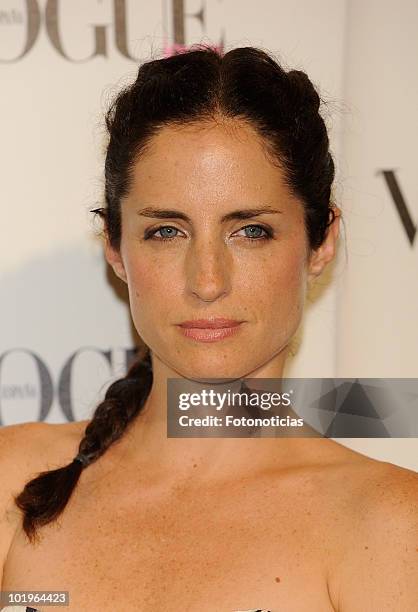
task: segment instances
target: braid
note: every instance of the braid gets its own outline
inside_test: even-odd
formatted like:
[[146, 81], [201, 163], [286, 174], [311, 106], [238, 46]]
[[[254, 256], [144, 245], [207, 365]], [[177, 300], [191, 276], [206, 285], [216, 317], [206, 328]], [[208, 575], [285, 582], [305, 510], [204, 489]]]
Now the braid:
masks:
[[306, 73], [300, 70], [290, 70], [287, 74], [287, 78], [290, 85], [291, 95], [292, 99], [291, 102], [295, 115], [305, 112], [315, 115], [319, 112], [321, 101], [320, 97], [312, 82], [309, 78]]
[[37, 528], [55, 520], [63, 511], [79, 479], [82, 470], [101, 456], [116, 441], [121, 438], [128, 426], [140, 412], [150, 392], [153, 378], [150, 352], [148, 349], [146, 354], [131, 365], [125, 377], [117, 380], [110, 385], [102, 402], [97, 406], [92, 419], [85, 429], [84, 436], [79, 445], [79, 452], [72, 462], [61, 468], [45, 471], [26, 483], [25, 487], [15, 498], [15, 503], [24, 513], [23, 528], [30, 541], [34, 541], [37, 534]]
[[122, 436], [130, 422], [132, 422], [141, 409], [149, 393], [152, 380], [152, 371], [149, 351], [146, 357], [133, 363], [125, 377], [117, 380], [108, 388], [103, 401], [96, 409], [93, 418], [86, 428], [84, 436], [79, 446], [79, 453], [74, 460], [80, 461], [83, 467], [88, 465], [97, 459], [116, 441]]
[[[307, 74], [300, 70], [290, 70], [287, 74], [288, 83], [289, 105], [292, 110], [293, 119], [288, 118], [290, 162], [288, 167], [289, 175], [297, 193], [303, 196], [306, 229], [311, 249], [317, 249], [323, 242], [328, 228], [334, 220], [336, 215], [335, 210], [331, 202], [331, 189], [335, 174], [335, 168], [333, 158], [329, 150], [329, 138], [325, 122], [320, 112], [320, 108], [323, 101]], [[306, 160], [305, 164], [298, 163], [301, 158]]]

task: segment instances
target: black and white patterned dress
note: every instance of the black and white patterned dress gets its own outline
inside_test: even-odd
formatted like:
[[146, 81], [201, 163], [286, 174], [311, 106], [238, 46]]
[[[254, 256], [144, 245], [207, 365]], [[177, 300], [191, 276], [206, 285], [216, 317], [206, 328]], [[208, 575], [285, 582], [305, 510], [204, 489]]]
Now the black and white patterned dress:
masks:
[[1, 612], [38, 612], [40, 611], [32, 607], [24, 606], [20, 606], [14, 605], [12, 606], [8, 606], [4, 608], [1, 608]]

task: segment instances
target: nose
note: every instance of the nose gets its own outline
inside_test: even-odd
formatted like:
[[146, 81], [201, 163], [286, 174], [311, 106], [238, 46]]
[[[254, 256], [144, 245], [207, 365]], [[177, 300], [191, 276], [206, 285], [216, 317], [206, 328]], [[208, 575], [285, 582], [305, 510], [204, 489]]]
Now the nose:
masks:
[[231, 275], [231, 264], [230, 255], [226, 245], [222, 242], [205, 237], [203, 240], [194, 242], [190, 247], [186, 257], [186, 284], [187, 292], [205, 302], [212, 302], [229, 293], [230, 289]]

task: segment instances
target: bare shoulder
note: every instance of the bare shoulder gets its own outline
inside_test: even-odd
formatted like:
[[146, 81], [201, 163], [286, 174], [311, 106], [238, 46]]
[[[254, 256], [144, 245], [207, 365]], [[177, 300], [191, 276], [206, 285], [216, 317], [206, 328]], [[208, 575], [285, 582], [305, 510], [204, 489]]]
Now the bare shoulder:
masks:
[[0, 427], [0, 470], [1, 476], [0, 499], [0, 569], [1, 571], [19, 518], [19, 512], [14, 502], [15, 497], [23, 488], [27, 481], [36, 476], [39, 472], [59, 467], [70, 462], [77, 452], [79, 444], [88, 421], [80, 421], [72, 423], [57, 424], [30, 422]]
[[418, 473], [414, 471], [392, 463], [368, 458], [368, 462], [364, 464], [364, 471], [359, 480], [358, 490], [361, 494], [357, 510], [358, 519], [367, 530], [373, 528], [375, 534], [379, 529], [387, 533], [390, 528], [397, 529], [407, 528], [417, 524], [418, 518]]
[[[51, 469], [52, 465], [70, 459], [72, 454], [77, 448], [83, 432], [89, 421], [80, 421], [76, 422], [55, 424], [38, 422], [30, 422], [0, 427], [0, 467], [10, 468], [15, 475], [19, 473], [26, 475], [44, 469]], [[8, 468], [6, 474], [10, 472]]]
[[339, 457], [341, 461], [341, 485], [348, 491], [356, 505], [356, 512], [359, 520], [367, 521], [372, 515], [374, 523], [379, 515], [386, 520], [386, 513], [394, 514], [405, 512], [414, 514], [417, 510], [416, 504], [418, 493], [418, 473], [414, 471], [389, 462], [375, 459], [343, 446], [339, 451]]
[[365, 457], [347, 467], [345, 471], [346, 485], [351, 492], [351, 503], [346, 507], [345, 534], [340, 551], [340, 562], [334, 574], [332, 588], [338, 612], [356, 612], [361, 609], [383, 612], [398, 610], [405, 612], [416, 610], [418, 599], [418, 473], [394, 464]]

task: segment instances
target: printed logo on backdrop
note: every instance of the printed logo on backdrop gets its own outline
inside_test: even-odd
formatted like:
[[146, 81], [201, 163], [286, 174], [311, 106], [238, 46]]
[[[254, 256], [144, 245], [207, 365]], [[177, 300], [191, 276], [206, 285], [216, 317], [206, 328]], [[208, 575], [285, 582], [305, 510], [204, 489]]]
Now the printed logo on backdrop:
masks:
[[411, 246], [413, 246], [417, 230], [417, 225], [414, 224], [406, 202], [404, 198], [399, 184], [396, 177], [394, 170], [382, 170], [381, 173], [382, 173], [399, 216], [407, 238]]
[[[16, 40], [16, 29], [21, 32], [22, 46], [12, 57], [7, 57], [6, 49], [1, 49], [0, 62], [16, 62], [22, 60], [33, 50], [43, 29], [51, 45], [51, 49], [64, 59], [71, 62], [85, 62], [100, 56], [109, 57], [112, 43], [117, 51], [129, 60], [138, 61], [130, 49], [128, 40], [136, 40], [135, 24], [128, 24], [129, 7], [134, 6], [127, 0], [109, 0], [105, 3], [101, 0], [85, 0], [86, 8], [101, 7], [106, 20], [107, 9], [111, 9], [111, 23], [91, 24], [87, 18], [83, 27], [91, 31], [92, 49], [84, 58], [76, 57], [70, 51], [70, 43], [62, 10], [64, 2], [70, 0], [48, 0], [43, 4], [39, 0], [9, 1], [10, 8], [0, 8], [0, 32], [7, 27], [13, 29], [13, 40]], [[202, 3], [200, 9], [194, 12], [186, 12], [183, 0], [161, 0], [161, 14], [170, 22], [165, 23], [165, 31], [171, 31], [170, 41], [166, 34], [164, 46], [164, 55], [169, 56], [187, 48], [186, 41], [186, 24], [191, 20], [200, 26], [201, 34], [205, 34], [206, 16], [206, 4]], [[223, 49], [224, 34], [223, 30], [215, 47]], [[137, 2], [137, 8], [143, 4]], [[150, 24], [151, 31], [154, 25]]]
[[[91, 380], [92, 372], [96, 372], [100, 381], [97, 385], [97, 389], [93, 389], [93, 397], [99, 396], [104, 387], [115, 380], [116, 360], [116, 351], [122, 359], [123, 372], [119, 372], [118, 377], [124, 376], [128, 368], [136, 356], [138, 349], [104, 350], [97, 347], [80, 347], [66, 358], [56, 375], [53, 374], [46, 360], [32, 350], [25, 348], [12, 348], [0, 354], [0, 426], [6, 423], [20, 421], [18, 413], [24, 413], [24, 420], [47, 421], [53, 405], [56, 401], [66, 421], [80, 420], [75, 413], [74, 406], [80, 404], [79, 395], [86, 404], [85, 396], [87, 386], [91, 394]], [[83, 387], [83, 378], [89, 383]], [[77, 367], [83, 358], [84, 363]]]

